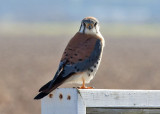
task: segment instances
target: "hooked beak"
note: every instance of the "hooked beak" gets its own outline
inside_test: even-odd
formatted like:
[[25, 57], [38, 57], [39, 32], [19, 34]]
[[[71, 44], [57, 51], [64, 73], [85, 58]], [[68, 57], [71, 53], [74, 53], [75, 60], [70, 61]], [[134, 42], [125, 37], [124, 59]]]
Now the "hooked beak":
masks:
[[90, 31], [92, 29], [94, 25], [91, 23], [87, 23], [86, 26]]

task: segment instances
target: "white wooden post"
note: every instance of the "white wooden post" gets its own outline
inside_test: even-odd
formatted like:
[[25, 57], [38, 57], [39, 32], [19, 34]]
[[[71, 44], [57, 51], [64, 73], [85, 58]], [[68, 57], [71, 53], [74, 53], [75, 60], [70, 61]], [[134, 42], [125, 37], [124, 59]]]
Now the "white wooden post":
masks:
[[42, 114], [86, 114], [86, 108], [85, 104], [82, 99], [82, 97], [78, 93], [77, 89], [71, 88], [60, 88], [62, 89], [57, 89], [54, 91], [48, 96], [42, 99], [41, 108]]
[[51, 93], [53, 95], [50, 95], [42, 99], [41, 106], [41, 108], [42, 114], [86, 114], [86, 107], [98, 107], [117, 108], [151, 108], [160, 108], [160, 90], [120, 90], [100, 89], [81, 89], [77, 90], [76, 88], [60, 88], [62, 89], [57, 89]]

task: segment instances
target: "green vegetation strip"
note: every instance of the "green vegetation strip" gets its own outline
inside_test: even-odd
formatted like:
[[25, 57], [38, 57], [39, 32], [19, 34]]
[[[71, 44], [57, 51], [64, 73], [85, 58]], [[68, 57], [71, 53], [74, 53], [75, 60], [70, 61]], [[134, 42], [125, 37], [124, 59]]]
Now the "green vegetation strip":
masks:
[[[79, 29], [80, 25], [81, 24], [77, 22], [73, 23], [11, 23], [3, 22], [5, 23], [0, 23], [0, 35], [7, 36], [22, 36], [26, 35], [33, 36], [37, 35], [54, 36], [69, 35], [73, 36]], [[101, 31], [104, 36], [115, 37], [137, 37], [135, 36], [144, 37], [159, 37], [160, 35], [160, 31], [159, 33], [160, 27], [160, 23], [148, 24], [139, 24], [113, 23], [101, 23]]]

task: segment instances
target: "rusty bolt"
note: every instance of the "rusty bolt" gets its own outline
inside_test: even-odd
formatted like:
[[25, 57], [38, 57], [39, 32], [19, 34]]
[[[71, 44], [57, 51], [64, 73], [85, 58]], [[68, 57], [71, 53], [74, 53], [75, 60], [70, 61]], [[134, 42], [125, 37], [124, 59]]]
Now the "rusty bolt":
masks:
[[60, 92], [59, 97], [61, 100], [63, 97], [63, 96]]
[[52, 98], [53, 96], [53, 94], [49, 94], [49, 98]]
[[70, 100], [71, 98], [71, 96], [69, 94], [67, 97], [67, 100]]

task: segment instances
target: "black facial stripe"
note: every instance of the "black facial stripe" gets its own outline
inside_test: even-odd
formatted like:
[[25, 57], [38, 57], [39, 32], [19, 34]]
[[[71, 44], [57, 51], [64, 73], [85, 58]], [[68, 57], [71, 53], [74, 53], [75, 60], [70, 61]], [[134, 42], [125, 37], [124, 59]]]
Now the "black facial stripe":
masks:
[[94, 25], [95, 27], [97, 25], [97, 21]]
[[85, 32], [86, 25], [84, 23], [83, 35]]
[[79, 30], [80, 31], [82, 27], [82, 23]]
[[96, 33], [98, 33], [97, 28], [95, 25]]

